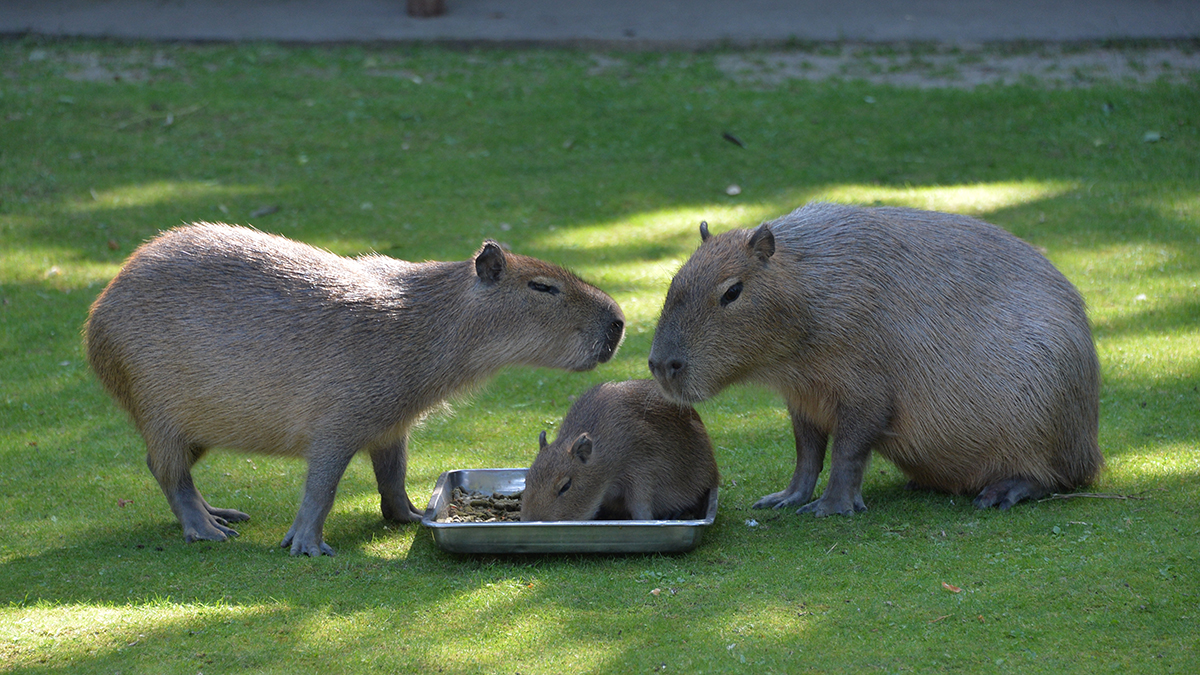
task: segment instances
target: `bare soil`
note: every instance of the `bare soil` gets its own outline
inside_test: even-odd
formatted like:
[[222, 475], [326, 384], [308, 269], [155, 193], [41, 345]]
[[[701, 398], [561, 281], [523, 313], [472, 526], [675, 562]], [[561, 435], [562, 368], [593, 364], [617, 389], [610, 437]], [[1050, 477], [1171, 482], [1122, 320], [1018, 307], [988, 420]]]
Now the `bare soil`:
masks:
[[1057, 88], [1084, 88], [1106, 83], [1146, 85], [1160, 81], [1175, 84], [1200, 82], [1200, 53], [1189, 44], [1175, 46], [1108, 48], [1048, 44], [1017, 48], [1000, 46], [904, 47], [873, 45], [841, 45], [817, 46], [810, 50], [766, 53], [731, 53], [718, 55], [714, 63], [724, 75], [739, 82], [775, 86], [790, 80], [822, 81], [840, 79], [919, 88], [973, 88], [978, 86], [1024, 84]]

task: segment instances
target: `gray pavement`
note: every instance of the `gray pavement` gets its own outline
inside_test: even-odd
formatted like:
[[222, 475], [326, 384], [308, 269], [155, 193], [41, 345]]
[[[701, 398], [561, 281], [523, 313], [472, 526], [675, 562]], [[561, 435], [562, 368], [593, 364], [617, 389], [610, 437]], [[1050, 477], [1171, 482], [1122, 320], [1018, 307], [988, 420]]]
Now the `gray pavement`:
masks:
[[768, 46], [797, 40], [871, 42], [932, 41], [966, 44], [1012, 40], [1063, 41], [1115, 39], [1171, 39], [1200, 37], [1200, 0], [743, 0], [446, 0], [446, 15], [422, 19], [407, 16], [404, 0], [0, 0], [0, 34], [199, 41], [372, 42], [439, 42], [488, 45], [562, 45], [625, 49], [699, 49], [717, 46]]

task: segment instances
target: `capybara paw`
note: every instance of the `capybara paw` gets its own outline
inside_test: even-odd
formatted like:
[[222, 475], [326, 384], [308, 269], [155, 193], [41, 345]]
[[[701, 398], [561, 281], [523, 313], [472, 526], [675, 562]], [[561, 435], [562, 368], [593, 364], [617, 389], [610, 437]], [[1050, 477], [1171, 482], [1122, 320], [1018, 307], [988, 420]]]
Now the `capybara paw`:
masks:
[[226, 526], [227, 524], [222, 519], [212, 518], [184, 529], [185, 541], [189, 543], [205, 540], [214, 541], [224, 541], [231, 537], [240, 536], [237, 531]]
[[803, 503], [808, 497], [796, 492], [789, 492], [785, 490], [767, 495], [763, 497], [751, 506], [755, 509], [764, 509], [768, 508], [779, 509], [792, 506]]
[[290, 548], [290, 556], [306, 555], [312, 557], [318, 557], [322, 555], [334, 556], [336, 551], [319, 537], [297, 537], [294, 532], [290, 530], [280, 544], [282, 548]]
[[1024, 499], [1040, 498], [1050, 491], [1036, 483], [1024, 478], [1009, 478], [985, 487], [974, 500], [975, 507], [983, 509], [995, 506], [1002, 510], [1006, 510]]
[[240, 522], [250, 520], [249, 514], [232, 509], [224, 509], [206, 506], [206, 509], [209, 514], [220, 521], [229, 522]]
[[852, 515], [857, 512], [867, 511], [867, 507], [860, 496], [852, 499], [828, 499], [823, 495], [822, 497], [799, 508], [795, 513], [811, 513], [818, 518], [830, 515]]
[[382, 514], [385, 519], [394, 522], [403, 523], [420, 522], [424, 514], [416, 510], [410, 501], [400, 506], [393, 505], [385, 501], [381, 505]]
[[324, 555], [333, 556], [338, 555], [334, 548], [320, 539], [307, 541], [288, 536], [283, 538], [280, 547], [286, 549], [290, 548], [290, 554], [295, 555], [305, 555], [309, 557], [316, 557]]

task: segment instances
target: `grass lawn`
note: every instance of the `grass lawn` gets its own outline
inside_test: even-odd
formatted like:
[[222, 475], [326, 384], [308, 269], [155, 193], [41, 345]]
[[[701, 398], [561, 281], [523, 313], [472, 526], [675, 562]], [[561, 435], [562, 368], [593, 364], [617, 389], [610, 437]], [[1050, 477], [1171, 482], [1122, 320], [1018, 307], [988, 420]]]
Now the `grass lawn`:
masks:
[[[0, 671], [13, 673], [426, 672], [468, 673], [725, 672], [1196, 673], [1200, 668], [1200, 96], [1197, 76], [1149, 84], [1097, 80], [1089, 86], [896, 87], [853, 78], [741, 80], [719, 67], [724, 54], [603, 54], [551, 51], [452, 52], [433, 48], [220, 46], [0, 41], [0, 534]], [[306, 467], [298, 461], [215, 451], [196, 467], [196, 482], [211, 503], [251, 513], [235, 541], [188, 544], [145, 465], [142, 439], [88, 371], [79, 335], [89, 305], [135, 246], [164, 228], [201, 219], [247, 224], [350, 255], [373, 251], [409, 260], [468, 258], [486, 237], [571, 268], [615, 297], [628, 317], [628, 337], [615, 360], [587, 374], [513, 369], [416, 430], [410, 443], [409, 493], [423, 505], [441, 471], [527, 465], [576, 395], [598, 382], [644, 376], [654, 324], [671, 275], [698, 244], [699, 220], [718, 231], [756, 225], [813, 199], [923, 207], [978, 215], [1037, 245], [1080, 288], [1088, 303], [1103, 371], [1100, 441], [1109, 467], [1091, 491], [1137, 499], [1080, 498], [1023, 504], [1009, 512], [975, 511], [968, 498], [906, 491], [900, 472], [877, 458], [863, 488], [870, 511], [845, 519], [750, 510], [753, 501], [786, 485], [795, 462], [790, 426], [781, 402], [763, 390], [735, 386], [701, 407], [723, 475], [719, 516], [698, 550], [682, 555], [499, 557], [444, 554], [422, 528], [383, 522], [369, 460], [352, 462], [324, 531], [337, 557], [294, 559], [278, 546], [297, 510]]]

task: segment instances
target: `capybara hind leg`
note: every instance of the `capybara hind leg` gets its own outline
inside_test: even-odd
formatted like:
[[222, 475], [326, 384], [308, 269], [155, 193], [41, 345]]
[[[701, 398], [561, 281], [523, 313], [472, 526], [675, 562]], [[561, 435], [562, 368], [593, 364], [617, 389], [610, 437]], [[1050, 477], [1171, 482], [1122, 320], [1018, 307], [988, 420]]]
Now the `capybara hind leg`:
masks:
[[1047, 494], [1051, 491], [1041, 484], [1025, 478], [1018, 477], [1003, 480], [986, 486], [973, 501], [976, 507], [982, 509], [994, 506], [1005, 510], [1026, 499], [1037, 499]]
[[201, 540], [223, 541], [230, 537], [238, 536], [238, 532], [228, 526], [229, 520], [220, 513], [230, 512], [244, 516], [238, 520], [248, 520], [247, 514], [230, 510], [212, 509], [194, 486], [190, 472], [186, 472], [180, 480], [176, 481], [173, 487], [169, 487], [160, 480], [160, 484], [173, 511], [182, 525], [185, 539], [189, 543]]
[[371, 454], [381, 500], [381, 511], [384, 518], [396, 522], [419, 522], [424, 514], [417, 509], [408, 497], [405, 486], [407, 457], [406, 438], [402, 438], [395, 444], [374, 450]]
[[317, 449], [310, 452], [305, 492], [300, 509], [291, 527], [281, 542], [281, 547], [290, 548], [291, 555], [306, 555], [313, 557], [335, 554], [335, 550], [323, 541], [323, 525], [334, 502], [337, 486], [355, 452], [336, 449]]
[[792, 418], [796, 449], [796, 466], [791, 481], [785, 490], [764, 496], [752, 506], [757, 509], [768, 508], [777, 509], [804, 504], [810, 501], [823, 465], [829, 436], [822, 432], [797, 413], [793, 411]]
[[147, 440], [148, 449], [147, 464], [160, 486], [183, 529], [185, 541], [190, 542], [201, 540], [223, 541], [232, 536], [238, 536], [238, 532], [227, 526], [231, 519], [224, 514], [236, 514], [242, 516], [238, 520], [245, 520], [249, 517], [239, 511], [216, 509], [207, 504], [195, 486], [189, 468], [203, 453], [202, 449], [190, 448], [180, 440], [162, 441], [148, 435]]
[[874, 442], [884, 427], [884, 422], [856, 415], [843, 415], [839, 425], [839, 430], [834, 439], [831, 456], [831, 469], [828, 483], [820, 498], [800, 508], [796, 513], [813, 513], [817, 518], [835, 514], [848, 515], [867, 510], [861, 491], [863, 477]]

